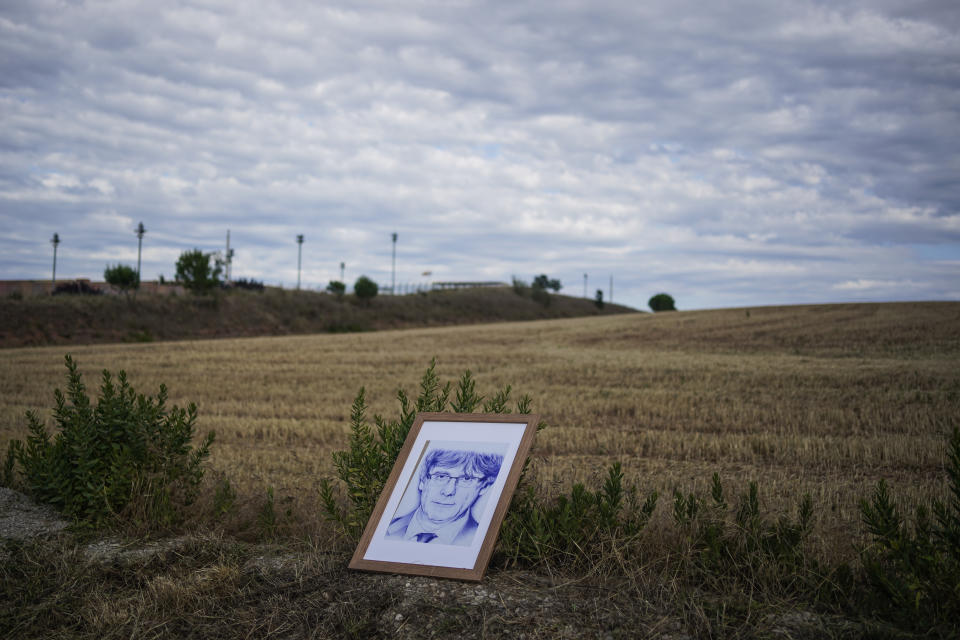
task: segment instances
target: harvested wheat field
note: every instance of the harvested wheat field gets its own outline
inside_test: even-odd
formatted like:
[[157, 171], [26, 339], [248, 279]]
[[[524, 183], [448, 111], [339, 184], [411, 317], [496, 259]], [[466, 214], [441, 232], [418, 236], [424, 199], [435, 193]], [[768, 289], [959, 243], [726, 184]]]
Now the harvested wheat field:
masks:
[[15, 349], [0, 351], [0, 446], [26, 435], [25, 410], [49, 417], [54, 387], [65, 387], [63, 356], [68, 350], [80, 366], [89, 390], [96, 391], [101, 369], [124, 370], [138, 392], [153, 394], [162, 382], [168, 386], [171, 403], [199, 405], [199, 432], [217, 432], [209, 467], [251, 501], [271, 488], [282, 503], [294, 505], [298, 527], [319, 532], [324, 526], [316, 506], [319, 480], [332, 475], [331, 452], [347, 446], [350, 405], [362, 386], [372, 414], [396, 416], [398, 387], [415, 396], [420, 377], [434, 356], [441, 380], [454, 380], [468, 368], [484, 395], [511, 384], [513, 399], [527, 393], [548, 424], [534, 445], [538, 482], [544, 491], [567, 490], [575, 480], [595, 485], [611, 461], [621, 461], [628, 480], [644, 492], [658, 490], [664, 515], [674, 490], [708, 492], [714, 471], [732, 494], [742, 492], [750, 481], [757, 481], [765, 508], [790, 513], [803, 493], [810, 493], [815, 508], [814, 543], [826, 557], [851, 560], [862, 533], [856, 502], [884, 477], [905, 504], [943, 494], [945, 440], [960, 415], [960, 303], [918, 303], [780, 307], [630, 315], [356, 334], [235, 339], [148, 344]]

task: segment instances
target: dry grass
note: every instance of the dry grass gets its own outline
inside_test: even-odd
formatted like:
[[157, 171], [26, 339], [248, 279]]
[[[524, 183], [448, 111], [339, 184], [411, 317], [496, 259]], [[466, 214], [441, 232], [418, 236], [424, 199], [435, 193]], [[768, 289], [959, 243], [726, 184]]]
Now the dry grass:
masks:
[[[611, 460], [621, 460], [629, 480], [667, 496], [675, 489], [706, 492], [711, 473], [719, 472], [729, 492], [739, 492], [756, 479], [768, 508], [791, 510], [802, 493], [811, 492], [817, 514], [816, 539], [826, 556], [849, 559], [860, 530], [856, 503], [881, 476], [890, 480], [904, 502], [940, 493], [945, 436], [960, 413], [960, 303], [929, 303], [768, 308], [616, 316], [358, 334], [70, 347], [91, 391], [97, 389], [99, 369], [125, 370], [137, 391], [154, 394], [161, 381], [168, 386], [172, 403], [198, 403], [200, 431], [218, 432], [210, 464], [246, 498], [263, 496], [268, 486], [300, 506], [302, 525], [310, 529], [320, 477], [333, 474], [329, 452], [345, 447], [350, 403], [362, 385], [374, 412], [393, 416], [397, 387], [413, 391], [431, 357], [436, 356], [442, 379], [452, 379], [469, 367], [484, 394], [510, 383], [517, 394], [528, 393], [550, 426], [536, 443], [541, 483], [568, 488], [573, 481], [597, 478]], [[0, 447], [26, 433], [25, 410], [49, 414], [53, 387], [64, 387], [63, 347], [0, 350]]]

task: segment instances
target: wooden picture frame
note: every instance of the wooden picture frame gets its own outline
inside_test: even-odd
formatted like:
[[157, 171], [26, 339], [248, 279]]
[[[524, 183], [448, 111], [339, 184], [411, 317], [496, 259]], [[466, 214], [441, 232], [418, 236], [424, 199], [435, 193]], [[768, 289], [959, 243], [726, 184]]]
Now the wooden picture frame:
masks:
[[495, 542], [533, 441], [540, 416], [529, 414], [418, 413], [348, 566], [352, 569], [480, 581], [488, 566]]

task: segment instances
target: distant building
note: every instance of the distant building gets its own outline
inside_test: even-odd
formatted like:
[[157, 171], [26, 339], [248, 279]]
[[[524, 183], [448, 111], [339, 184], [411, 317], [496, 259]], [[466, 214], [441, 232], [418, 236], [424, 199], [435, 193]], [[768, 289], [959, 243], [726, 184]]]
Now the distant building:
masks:
[[431, 286], [434, 290], [457, 289], [488, 287], [510, 287], [507, 283], [491, 281], [448, 281], [446, 282], [433, 282]]

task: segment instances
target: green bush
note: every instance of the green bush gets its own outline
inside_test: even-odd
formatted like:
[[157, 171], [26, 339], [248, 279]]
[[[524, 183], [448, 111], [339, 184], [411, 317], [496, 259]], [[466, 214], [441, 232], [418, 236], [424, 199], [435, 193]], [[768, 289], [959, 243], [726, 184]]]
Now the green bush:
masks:
[[533, 279], [533, 287], [537, 287], [545, 290], [550, 289], [557, 293], [562, 287], [561, 282], [557, 279], [551, 279], [545, 274], [540, 274]]
[[55, 506], [66, 515], [93, 525], [101, 524], [125, 512], [136, 512], [150, 525], [170, 524], [177, 519], [181, 508], [195, 499], [214, 434], [210, 432], [195, 449], [190, 446], [197, 414], [196, 406], [166, 410], [166, 387], [162, 384], [155, 399], [136, 393], [121, 370], [115, 382], [108, 370], [103, 372], [100, 397], [95, 407], [91, 404], [76, 364], [67, 354], [67, 393], [55, 390], [54, 419], [60, 430], [52, 438], [35, 413], [29, 411], [26, 416], [30, 433], [25, 442], [14, 440], [8, 448], [3, 481], [10, 486], [20, 484], [38, 500]]
[[551, 297], [548, 290], [552, 290], [557, 293], [562, 287], [560, 281], [556, 279], [550, 279], [546, 274], [542, 274], [535, 277], [531, 289], [531, 298], [545, 307], [549, 306], [551, 302]]
[[570, 567], [597, 564], [612, 544], [622, 549], [633, 542], [646, 525], [656, 506], [658, 496], [657, 492], [651, 492], [642, 503], [634, 486], [624, 486], [622, 467], [618, 461], [609, 467], [604, 485], [594, 493], [580, 483], [574, 485], [569, 496], [565, 495], [546, 501], [539, 499], [531, 485], [516, 494], [501, 531], [500, 548], [506, 563], [525, 565], [552, 564]]
[[[223, 271], [223, 261], [219, 258], [215, 258], [214, 253], [204, 253], [198, 249], [182, 252], [176, 263], [176, 281], [182, 284], [186, 288], [196, 294], [206, 293], [221, 285], [220, 277]], [[214, 259], [212, 266], [210, 260]]]
[[327, 286], [326, 289], [327, 292], [339, 298], [340, 298], [344, 295], [346, 290], [346, 286], [343, 282], [331, 280]]
[[766, 590], [776, 589], [791, 593], [809, 590], [821, 580], [819, 566], [805, 554], [804, 546], [811, 530], [813, 510], [811, 498], [807, 493], [800, 498], [795, 520], [785, 516], [774, 520], [762, 515], [757, 482], [749, 483], [748, 490], [739, 497], [736, 510], [730, 511], [719, 476], [715, 473], [712, 480], [710, 501], [694, 494], [683, 495], [679, 490], [674, 492], [673, 521], [692, 549], [693, 570], [702, 574], [736, 580], [754, 585], [762, 583]]
[[356, 281], [354, 285], [354, 292], [358, 299], [365, 301], [374, 298], [378, 293], [378, 285], [368, 277], [361, 275]]
[[[348, 450], [333, 453], [333, 460], [337, 475], [346, 489], [347, 506], [342, 505], [329, 479], [322, 480], [320, 496], [326, 516], [338, 524], [348, 537], [355, 540], [360, 537], [418, 412], [434, 412], [451, 411], [459, 413], [470, 413], [482, 408], [483, 413], [510, 413], [509, 402], [510, 386], [505, 387], [487, 400], [476, 393], [476, 384], [469, 370], [464, 372], [459, 379], [454, 400], [450, 400], [452, 383], [441, 384], [435, 371], [436, 363], [433, 359], [421, 380], [419, 396], [413, 403], [402, 389], [397, 392], [400, 408], [399, 417], [389, 421], [378, 415], [374, 416], [375, 429], [367, 421], [365, 391], [361, 388], [351, 408], [351, 431]], [[522, 396], [515, 406], [516, 413], [530, 413], [530, 397]]]
[[873, 601], [866, 604], [882, 617], [892, 618], [897, 622], [924, 629], [938, 626], [946, 630], [960, 618], [960, 429], [954, 428], [948, 444], [947, 472], [949, 489], [949, 501], [934, 500], [931, 505], [920, 504], [915, 508], [912, 531], [890, 496], [885, 480], [879, 481], [870, 500], [861, 500], [860, 508], [862, 518], [873, 542], [861, 552], [867, 577], [874, 590], [870, 592]]
[[130, 289], [135, 289], [139, 287], [139, 278], [137, 272], [131, 267], [126, 265], [116, 264], [118, 265], [105, 267], [104, 278], [106, 282], [120, 289], [126, 294]]
[[650, 298], [648, 303], [652, 311], [656, 312], [665, 311], [676, 311], [674, 299], [669, 295], [665, 293], [658, 293]]

